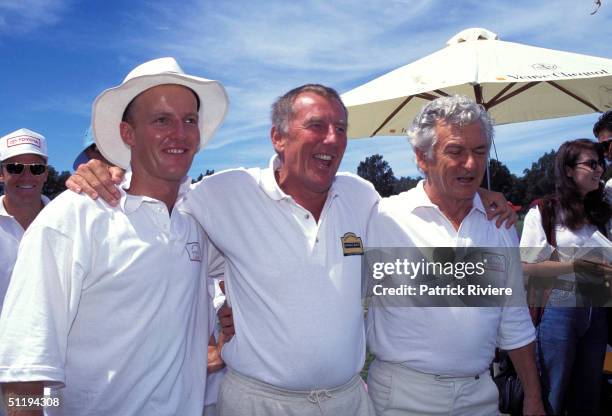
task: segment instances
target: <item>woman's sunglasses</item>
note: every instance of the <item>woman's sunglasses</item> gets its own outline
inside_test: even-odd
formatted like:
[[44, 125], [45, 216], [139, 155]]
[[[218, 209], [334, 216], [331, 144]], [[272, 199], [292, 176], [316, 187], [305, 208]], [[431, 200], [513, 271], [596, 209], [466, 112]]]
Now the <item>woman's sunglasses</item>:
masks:
[[43, 164], [34, 164], [12, 163], [3, 164], [9, 174], [15, 175], [19, 175], [23, 173], [25, 166], [29, 167], [30, 173], [35, 176], [44, 174], [47, 169], [47, 165]]
[[598, 166], [600, 166], [605, 169], [605, 161], [601, 160], [590, 159], [585, 161], [575, 163], [574, 166], [583, 165], [588, 166], [591, 170], [595, 171], [596, 170]]

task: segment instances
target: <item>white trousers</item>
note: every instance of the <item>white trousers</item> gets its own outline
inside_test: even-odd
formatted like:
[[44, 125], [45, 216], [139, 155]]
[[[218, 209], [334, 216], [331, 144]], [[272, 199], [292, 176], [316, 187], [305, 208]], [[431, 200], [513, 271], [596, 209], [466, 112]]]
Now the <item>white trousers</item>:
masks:
[[375, 416], [374, 408], [364, 387], [364, 383], [358, 375], [345, 384], [336, 388], [327, 390], [299, 391], [284, 390], [245, 376], [229, 369], [221, 383], [217, 405], [217, 415], [222, 416]]
[[499, 392], [488, 371], [477, 376], [467, 377], [446, 377], [422, 373], [408, 368], [400, 364], [375, 360], [369, 368], [368, 381], [368, 392], [373, 402], [377, 416], [481, 416], [490, 416], [499, 414], [498, 408]]

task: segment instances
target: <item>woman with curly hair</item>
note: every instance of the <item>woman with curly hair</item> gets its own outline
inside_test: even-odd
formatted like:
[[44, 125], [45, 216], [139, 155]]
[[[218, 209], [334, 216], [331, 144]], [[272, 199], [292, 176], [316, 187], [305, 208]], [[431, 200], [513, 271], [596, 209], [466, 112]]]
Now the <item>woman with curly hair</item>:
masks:
[[537, 330], [536, 350], [543, 391], [551, 414], [599, 414], [601, 376], [607, 340], [606, 314], [604, 308], [594, 307], [601, 299], [597, 300], [591, 295], [605, 293], [604, 277], [612, 271], [603, 261], [593, 262], [580, 257], [586, 251], [585, 247], [611, 247], [611, 242], [607, 238], [608, 223], [610, 219], [610, 207], [603, 199], [603, 187], [600, 181], [605, 165], [602, 151], [598, 144], [586, 138], [564, 142], [556, 154], [554, 170], [555, 174], [555, 194], [542, 199], [529, 211], [525, 219], [520, 247], [530, 248], [523, 251], [524, 270], [532, 279], [547, 279], [550, 284], [549, 294]]

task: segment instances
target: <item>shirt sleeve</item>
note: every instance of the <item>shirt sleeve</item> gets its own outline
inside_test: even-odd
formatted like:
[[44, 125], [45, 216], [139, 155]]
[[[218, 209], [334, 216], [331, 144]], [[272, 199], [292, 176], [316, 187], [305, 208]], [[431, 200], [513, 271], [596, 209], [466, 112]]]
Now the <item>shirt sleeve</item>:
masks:
[[221, 285], [225, 280], [226, 267], [225, 266], [225, 259], [219, 250], [208, 240], [208, 291], [211, 298], [215, 314], [216, 314], [226, 300], [226, 296], [221, 289]]
[[605, 183], [604, 190], [604, 197], [606, 201], [610, 204], [612, 204], [612, 178]]
[[209, 220], [208, 205], [210, 202], [208, 200], [207, 184], [206, 178], [204, 178], [196, 183], [191, 185], [189, 192], [185, 195], [184, 202], [184, 206], [185, 211], [192, 215], [208, 234], [211, 224]]
[[502, 308], [502, 312], [500, 325], [498, 333], [498, 345], [501, 349], [508, 350], [519, 348], [535, 340], [535, 330], [526, 303], [526, 296], [523, 283], [523, 277], [522, 266], [516, 253], [510, 257], [508, 276], [510, 280], [509, 285], [512, 288], [513, 292], [508, 301], [506, 306]]
[[83, 268], [80, 262], [74, 258], [73, 241], [69, 236], [48, 227], [33, 224], [25, 234], [22, 240], [0, 320], [0, 382], [44, 381], [46, 385], [63, 387], [65, 380], [64, 368], [66, 359], [68, 332], [75, 317], [80, 298], [83, 276]]
[[548, 243], [545, 232], [542, 225], [541, 215], [537, 206], [530, 209], [524, 219], [523, 230], [520, 242], [521, 252], [521, 261], [529, 263], [538, 263], [549, 259], [555, 248]]

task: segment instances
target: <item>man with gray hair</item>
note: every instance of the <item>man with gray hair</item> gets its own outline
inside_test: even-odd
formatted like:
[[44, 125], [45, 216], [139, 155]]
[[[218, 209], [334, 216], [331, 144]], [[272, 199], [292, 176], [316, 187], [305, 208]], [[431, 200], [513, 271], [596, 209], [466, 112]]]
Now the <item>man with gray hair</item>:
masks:
[[[379, 197], [371, 184], [352, 174], [337, 172], [347, 144], [347, 111], [335, 90], [318, 84], [307, 84], [287, 92], [273, 104], [270, 136], [275, 152], [267, 169], [232, 169], [205, 178], [189, 192], [186, 206], [203, 226], [211, 240], [226, 258], [226, 292], [231, 302], [236, 329], [234, 338], [224, 346], [222, 355], [229, 369], [220, 388], [218, 411], [221, 416], [263, 415], [268, 416], [373, 415], [374, 411], [359, 377], [365, 355], [365, 338], [361, 297], [361, 257], [364, 247], [367, 222]], [[92, 176], [81, 167], [78, 172], [83, 177]], [[96, 177], [108, 176], [105, 166]], [[87, 191], [87, 182], [80, 180], [78, 185]], [[104, 196], [105, 189], [98, 187], [97, 192]], [[89, 178], [88, 183], [97, 182], [98, 178]]]
[[[374, 416], [374, 410], [359, 376], [365, 357], [365, 338], [361, 297], [361, 259], [367, 219], [379, 196], [371, 184], [355, 175], [337, 172], [346, 147], [347, 112], [335, 90], [318, 84], [307, 84], [287, 92], [274, 103], [272, 113], [271, 141], [275, 151], [268, 168], [232, 169], [206, 177], [187, 194], [185, 208], [200, 222], [213, 243], [224, 255], [226, 262], [225, 288], [233, 310], [236, 334], [223, 348], [223, 359], [229, 368], [221, 384], [217, 411], [220, 416], [264, 415], [269, 416], [305, 416], [328, 415]], [[80, 186], [86, 190], [87, 184], [81, 181]]]
[[[508, 350], [523, 383], [525, 391], [524, 409], [526, 414], [544, 414], [534, 356], [534, 329], [526, 307], [448, 307], [442, 308], [385, 306], [382, 298], [374, 296], [368, 313], [367, 330], [369, 346], [377, 359], [370, 368], [368, 381], [369, 391], [378, 415], [490, 415], [498, 413], [498, 391], [488, 372], [496, 347]], [[381, 201], [368, 227], [369, 247], [518, 247], [518, 241], [515, 229], [498, 228], [487, 218], [485, 209], [477, 191], [485, 172], [493, 131], [492, 122], [483, 107], [465, 97], [455, 96], [436, 99], [424, 107], [408, 132], [419, 169], [427, 177], [413, 189]], [[515, 296], [523, 296], [521, 264], [519, 257], [509, 262], [507, 273], [520, 278]]]

